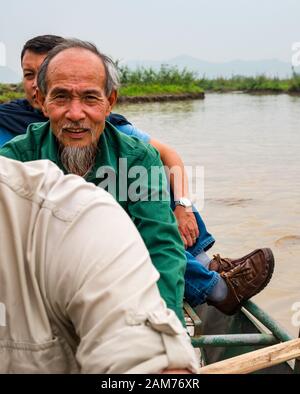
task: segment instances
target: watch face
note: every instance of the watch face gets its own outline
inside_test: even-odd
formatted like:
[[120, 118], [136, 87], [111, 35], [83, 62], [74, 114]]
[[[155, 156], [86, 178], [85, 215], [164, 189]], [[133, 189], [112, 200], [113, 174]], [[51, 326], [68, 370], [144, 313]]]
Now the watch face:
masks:
[[179, 204], [185, 207], [191, 207], [192, 205], [191, 201], [187, 198], [182, 198], [179, 200]]

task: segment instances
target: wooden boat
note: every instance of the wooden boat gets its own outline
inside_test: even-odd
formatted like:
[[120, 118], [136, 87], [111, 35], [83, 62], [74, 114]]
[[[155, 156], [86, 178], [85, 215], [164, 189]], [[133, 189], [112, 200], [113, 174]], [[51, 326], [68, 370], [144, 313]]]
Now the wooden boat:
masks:
[[[300, 358], [295, 360], [291, 358], [300, 357], [300, 339], [293, 341], [293, 338], [275, 321], [252, 301], [248, 301], [243, 304], [243, 308], [233, 316], [227, 316], [220, 312], [214, 307], [204, 304], [194, 310], [187, 304], [184, 305], [188, 330], [190, 331], [192, 342], [195, 347], [200, 349], [202, 364], [205, 366], [248, 353], [247, 359], [249, 364], [251, 354], [255, 355], [267, 352], [254, 352], [257, 350], [266, 348], [270, 349], [268, 356], [264, 355], [263, 367], [258, 370], [254, 364], [252, 370], [256, 373], [289, 374], [296, 373], [300, 374]], [[275, 359], [279, 349], [281, 353], [281, 358]], [[287, 345], [280, 346], [272, 346], [280, 343]], [[274, 347], [275, 354], [270, 355]], [[224, 362], [219, 364], [223, 366]], [[281, 360], [285, 361], [278, 363]]]

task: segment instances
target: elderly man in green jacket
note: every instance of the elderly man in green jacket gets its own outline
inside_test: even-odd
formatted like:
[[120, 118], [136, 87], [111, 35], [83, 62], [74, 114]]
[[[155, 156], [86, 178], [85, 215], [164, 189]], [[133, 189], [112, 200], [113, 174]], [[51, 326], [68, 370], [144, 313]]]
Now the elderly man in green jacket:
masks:
[[[175, 218], [171, 210], [164, 171], [158, 152], [152, 147], [136, 139], [120, 134], [106, 119], [115, 103], [117, 95], [116, 88], [115, 68], [111, 60], [99, 52], [92, 44], [76, 40], [66, 40], [54, 48], [41, 66], [38, 77], [38, 99], [45, 115], [51, 122], [30, 125], [25, 136], [17, 137], [0, 150], [0, 154], [17, 160], [26, 161], [41, 159], [50, 159], [67, 173], [72, 173], [83, 177], [87, 180], [108, 190], [128, 213], [139, 231], [149, 251], [153, 263], [160, 274], [159, 289], [169, 308], [173, 309], [183, 322], [182, 310], [184, 287], [184, 275], [186, 260], [184, 249]], [[270, 249], [262, 249], [240, 261], [227, 261], [226, 266], [219, 264], [215, 269], [213, 286], [222, 288], [222, 300], [217, 293], [209, 302], [226, 313], [233, 314], [241, 305], [241, 301], [249, 298], [263, 289], [271, 278], [274, 262]], [[101, 233], [94, 236], [101, 237]], [[198, 292], [204, 291], [196, 288]]]
[[[106, 189], [113, 194], [132, 219], [140, 233], [149, 251], [152, 261], [160, 274], [158, 285], [162, 296], [168, 305], [183, 320], [182, 308], [184, 289], [184, 274], [186, 261], [184, 249], [175, 218], [171, 210], [163, 168], [158, 152], [149, 145], [121, 134], [104, 119], [109, 115], [116, 98], [115, 90], [109, 95], [106, 89], [112, 90], [113, 82], [107, 69], [114, 65], [102, 54], [102, 60], [91, 51], [92, 46], [87, 43], [78, 42], [79, 47], [66, 49], [55, 56], [49, 64], [44, 89], [48, 91], [47, 98], [43, 103], [44, 112], [50, 118], [50, 122], [31, 125], [26, 136], [19, 137], [2, 150], [2, 155], [23, 161], [29, 161], [39, 159], [50, 159], [66, 172], [80, 175], [88, 181], [100, 186], [107, 184]], [[150, 175], [155, 167], [162, 170], [160, 176]], [[97, 232], [94, 237], [102, 237]], [[142, 171], [138, 175], [135, 171]]]

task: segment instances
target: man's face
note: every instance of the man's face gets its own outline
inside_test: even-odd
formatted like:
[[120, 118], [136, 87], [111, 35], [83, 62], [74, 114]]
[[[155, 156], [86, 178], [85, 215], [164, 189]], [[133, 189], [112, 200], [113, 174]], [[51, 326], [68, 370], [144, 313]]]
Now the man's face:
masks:
[[26, 50], [24, 56], [22, 60], [23, 80], [23, 85], [25, 93], [26, 98], [33, 108], [40, 109], [40, 106], [36, 100], [37, 78], [38, 71], [47, 54], [37, 54], [29, 50]]
[[106, 97], [104, 88], [106, 79], [105, 69], [101, 60], [94, 54], [87, 50], [79, 48], [72, 48], [63, 51], [53, 58], [48, 66], [47, 77], [47, 93], [45, 99], [42, 98], [44, 115], [49, 117], [52, 129], [54, 134], [58, 139], [61, 145], [71, 147], [86, 147], [98, 141], [104, 129], [105, 119], [109, 114], [114, 103], [115, 99], [114, 93], [110, 98]]

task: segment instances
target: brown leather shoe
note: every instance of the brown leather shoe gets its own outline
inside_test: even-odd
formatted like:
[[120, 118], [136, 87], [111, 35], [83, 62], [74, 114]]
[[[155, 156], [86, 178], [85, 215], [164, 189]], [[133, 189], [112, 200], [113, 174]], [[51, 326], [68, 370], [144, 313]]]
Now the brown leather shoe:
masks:
[[228, 293], [226, 299], [220, 302], [207, 301], [208, 304], [214, 306], [222, 312], [229, 315], [236, 313], [241, 307], [241, 303], [259, 293], [269, 282], [272, 276], [274, 268], [274, 257], [271, 249], [266, 248], [257, 250], [244, 257], [242, 262], [237, 263], [234, 267], [227, 271], [223, 270], [220, 275], [225, 281], [228, 287]]
[[[209, 270], [219, 272], [219, 273], [224, 272], [222, 271], [227, 272], [236, 267], [236, 266], [245, 262], [249, 259], [264, 259], [265, 257], [263, 250], [267, 250], [265, 249], [256, 249], [250, 253], [240, 258], [236, 259], [224, 258], [219, 255], [220, 254], [214, 255], [213, 254], [213, 258], [208, 266]], [[270, 249], [269, 248], [267, 253], [272, 253]]]

